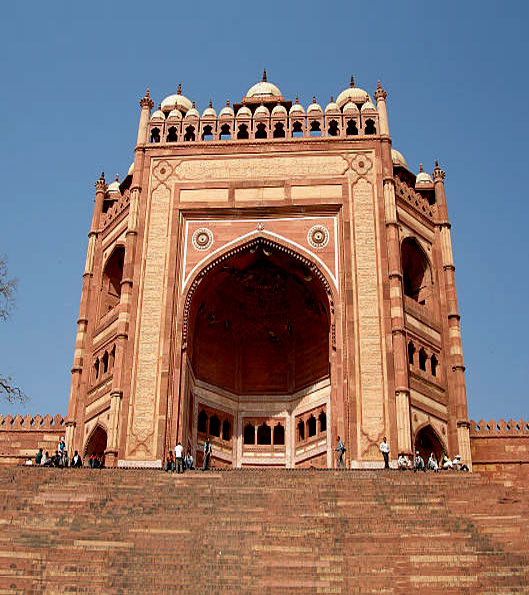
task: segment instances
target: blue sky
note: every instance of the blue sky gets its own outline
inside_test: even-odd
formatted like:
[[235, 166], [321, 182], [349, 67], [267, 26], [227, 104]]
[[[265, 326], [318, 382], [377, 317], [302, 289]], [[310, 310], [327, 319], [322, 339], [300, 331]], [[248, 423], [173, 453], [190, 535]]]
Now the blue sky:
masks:
[[229, 100], [239, 100], [267, 67], [269, 80], [278, 85], [286, 97], [308, 104], [314, 94], [323, 105], [347, 86], [352, 72], [358, 85], [372, 93], [379, 78], [387, 91], [392, 142], [415, 172], [421, 162], [431, 172], [436, 157], [447, 173], [446, 188], [452, 228], [470, 415], [475, 418], [529, 418], [529, 380], [528, 251], [527, 140], [529, 131], [527, 61], [529, 57], [529, 2], [454, 2], [309, 2], [153, 3], [128, 0], [108, 2], [13, 2], [3, 4], [0, 31], [2, 86], [0, 98], [2, 184], [0, 254], [7, 255], [11, 274], [19, 278], [18, 307], [9, 321], [0, 325], [0, 371], [14, 376], [31, 398], [27, 405], [11, 407], [0, 402], [0, 413], [66, 413], [83, 269], [96, 180], [103, 168], [111, 180], [117, 171], [122, 178], [132, 160], [139, 113], [138, 101], [148, 85], [156, 105], [182, 81], [183, 92], [203, 110], [211, 97], [217, 110]]

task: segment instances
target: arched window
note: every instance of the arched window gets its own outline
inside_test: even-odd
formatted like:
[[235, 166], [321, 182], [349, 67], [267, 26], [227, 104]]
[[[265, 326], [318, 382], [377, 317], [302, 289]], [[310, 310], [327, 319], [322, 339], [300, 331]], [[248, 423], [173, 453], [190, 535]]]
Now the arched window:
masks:
[[420, 370], [425, 371], [426, 371], [426, 364], [427, 356], [425, 351], [422, 347], [419, 351], [419, 366]]
[[210, 418], [209, 423], [209, 434], [215, 437], [220, 437], [220, 421], [217, 415], [215, 414]]
[[118, 246], [107, 261], [103, 273], [102, 302], [102, 310], [101, 315], [105, 314], [119, 304], [121, 293], [121, 283], [123, 274], [124, 256], [125, 251], [123, 246]]
[[336, 120], [331, 120], [329, 123], [328, 131], [328, 135], [331, 136], [336, 136], [339, 134], [339, 130], [338, 123]]
[[192, 126], [187, 126], [185, 130], [184, 141], [188, 142], [191, 141], [195, 141], [195, 128]]
[[243, 433], [243, 443], [246, 444], [251, 445], [255, 444], [255, 429], [252, 423], [247, 423], [244, 428]]
[[347, 122], [346, 135], [358, 135], [358, 129], [355, 121], [354, 120], [350, 120]]
[[299, 441], [303, 441], [305, 438], [305, 425], [303, 420], [300, 420], [297, 425], [298, 435], [298, 439]]
[[273, 137], [276, 138], [285, 138], [285, 132], [283, 123], [277, 122], [274, 127]]
[[408, 361], [410, 365], [414, 365], [414, 359], [416, 350], [414, 344], [410, 341], [408, 344]]
[[105, 351], [103, 356], [101, 360], [102, 366], [102, 374], [106, 374], [108, 370], [109, 356], [107, 351]]
[[297, 121], [293, 123], [292, 130], [292, 137], [297, 138], [303, 137], [303, 126], [301, 122]]
[[424, 305], [430, 302], [432, 294], [432, 278], [429, 263], [424, 252], [418, 243], [414, 238], [409, 237], [403, 240], [401, 248], [404, 294], [420, 304]]
[[274, 426], [273, 433], [273, 439], [274, 445], [284, 445], [285, 441], [285, 433], [283, 425], [279, 422], [278, 424]]
[[256, 139], [266, 139], [267, 137], [266, 125], [263, 123], [261, 123], [257, 125], [255, 136]]
[[227, 140], [231, 139], [231, 132], [230, 125], [228, 124], [224, 124], [221, 126], [220, 139], [223, 140]]
[[269, 425], [265, 422], [258, 426], [257, 433], [257, 445], [271, 445], [271, 429]]
[[116, 347], [115, 344], [110, 352], [109, 366], [111, 371], [114, 367], [116, 350]]
[[321, 131], [320, 122], [318, 121], [312, 121], [310, 124], [310, 136], [321, 136]]
[[222, 439], [225, 441], [229, 441], [231, 438], [231, 426], [229, 421], [228, 420], [224, 420], [222, 424]]
[[327, 427], [326, 426], [326, 415], [325, 411], [321, 411], [318, 417], [320, 434], [321, 433], [326, 431]]
[[249, 137], [248, 128], [246, 124], [240, 124], [238, 128], [237, 139], [244, 140], [248, 139]]
[[437, 375], [438, 360], [436, 356], [434, 355], [432, 355], [431, 360], [431, 372], [432, 376], [436, 377]]
[[155, 127], [151, 130], [150, 141], [152, 143], [159, 143], [161, 138], [160, 135], [160, 129]]
[[210, 125], [206, 125], [203, 129], [202, 140], [213, 140], [212, 128]]
[[99, 455], [103, 455], [106, 449], [107, 443], [107, 434], [105, 430], [99, 425], [97, 425], [91, 434], [88, 440], [85, 449], [84, 454], [87, 458], [93, 454]]
[[207, 433], [207, 426], [208, 418], [207, 413], [203, 410], [199, 413], [198, 418], [198, 422], [197, 426], [198, 432], [203, 433]]
[[365, 131], [364, 131], [366, 135], [371, 135], [376, 134], [375, 122], [371, 119], [367, 119], [365, 125]]
[[307, 423], [307, 434], [309, 438], [315, 436], [316, 434], [316, 427], [317, 429], [316, 419], [313, 414], [308, 418]]
[[167, 140], [167, 142], [177, 142], [178, 140], [177, 132], [177, 128], [175, 127], [170, 127], [168, 131]]
[[98, 379], [99, 375], [99, 364], [100, 366], [99, 358], [96, 358], [95, 362], [94, 363], [94, 371], [95, 379]]

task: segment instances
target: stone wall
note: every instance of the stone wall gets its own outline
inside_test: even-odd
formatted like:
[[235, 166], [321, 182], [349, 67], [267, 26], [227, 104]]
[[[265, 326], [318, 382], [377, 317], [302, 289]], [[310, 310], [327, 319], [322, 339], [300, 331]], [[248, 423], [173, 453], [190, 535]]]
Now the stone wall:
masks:
[[507, 422], [502, 419], [497, 422], [492, 419], [487, 422], [483, 420], [476, 422], [471, 419], [470, 435], [472, 458], [474, 471], [488, 476], [493, 479], [501, 481], [506, 485], [511, 485], [523, 481], [527, 482], [529, 478], [529, 422], [522, 420], [516, 421], [511, 419]]
[[29, 455], [33, 460], [38, 448], [42, 448], [44, 452], [49, 451], [51, 455], [56, 450], [60, 437], [65, 435], [66, 428], [64, 418], [58, 414], [54, 417], [48, 414], [43, 417], [39, 415], [33, 417], [29, 415], [23, 417], [17, 414], [14, 418], [10, 415], [4, 416], [0, 415], [0, 465], [10, 465], [23, 464]]

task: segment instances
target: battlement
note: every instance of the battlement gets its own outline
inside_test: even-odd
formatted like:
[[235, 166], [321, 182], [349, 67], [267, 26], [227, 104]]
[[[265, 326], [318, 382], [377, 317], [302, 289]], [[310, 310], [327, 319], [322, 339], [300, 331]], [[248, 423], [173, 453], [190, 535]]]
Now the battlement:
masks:
[[482, 438], [486, 437], [517, 436], [529, 436], [529, 422], [522, 419], [516, 421], [512, 419], [506, 422], [503, 418], [496, 422], [493, 418], [486, 422], [483, 418], [478, 422], [470, 419], [470, 435]]
[[40, 431], [50, 429], [56, 429], [61, 428], [64, 432], [65, 420], [59, 413], [53, 417], [47, 413], [43, 418], [40, 414], [33, 417], [29, 414], [23, 417], [19, 414], [15, 416], [8, 415], [4, 417], [0, 413], [0, 431], [5, 430], [13, 430]]

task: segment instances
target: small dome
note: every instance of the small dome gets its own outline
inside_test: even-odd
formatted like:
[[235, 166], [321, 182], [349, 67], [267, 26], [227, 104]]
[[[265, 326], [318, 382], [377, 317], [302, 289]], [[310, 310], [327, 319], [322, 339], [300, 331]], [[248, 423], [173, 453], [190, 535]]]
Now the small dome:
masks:
[[238, 110], [237, 114], [237, 118], [251, 118], [252, 114], [250, 109], [246, 106], [244, 105]]
[[234, 117], [234, 111], [230, 104], [229, 100], [228, 100], [225, 107], [221, 109], [219, 113], [219, 117]]
[[289, 111], [289, 115], [299, 114], [300, 115], [304, 115], [305, 111], [303, 107], [299, 102], [298, 97], [296, 97], [296, 101], [292, 106]]
[[174, 109], [178, 109], [185, 114], [189, 110], [192, 108], [192, 102], [188, 98], [181, 94], [181, 85], [179, 82], [177, 93], [172, 95], [167, 96], [161, 103], [161, 108], [164, 112], [173, 110]]
[[191, 107], [187, 112], [185, 116], [185, 119], [193, 118], [197, 118], [197, 119], [201, 116], [195, 106], [195, 102], [193, 102]]
[[271, 111], [272, 116], [285, 116], [287, 115], [287, 111], [285, 107], [280, 104], [277, 105], [273, 107], [272, 112]]
[[357, 104], [363, 104], [370, 99], [368, 93], [362, 89], [354, 86], [354, 78], [355, 77], [351, 76], [351, 80], [350, 87], [341, 92], [338, 96], [336, 102], [339, 107], [343, 107], [347, 102], [351, 101]]
[[339, 112], [339, 109], [337, 105], [334, 101], [334, 99], [332, 96], [331, 99], [330, 103], [326, 106], [325, 111], [325, 113], [334, 113]]
[[359, 113], [359, 109], [357, 105], [351, 101], [350, 101], [344, 105], [343, 109], [343, 113], [346, 114], [355, 114]]
[[212, 104], [210, 100], [209, 106], [204, 110], [202, 114], [202, 118], [216, 118], [217, 116], [216, 112], [212, 106]]
[[116, 193], [120, 194], [120, 190], [119, 186], [120, 186], [118, 177], [116, 174], [116, 179], [108, 186], [107, 193], [111, 194], [115, 194]]
[[128, 170], [127, 175], [128, 176], [133, 174], [134, 170], [134, 162], [132, 162]]
[[395, 165], [402, 166], [407, 168], [407, 164], [405, 159], [403, 155], [397, 150], [392, 148], [391, 152], [392, 160], [393, 164]]
[[313, 98], [313, 102], [308, 106], [307, 110], [307, 114], [316, 112], [321, 113], [322, 113], [322, 109], [320, 105], [316, 102], [316, 98], [314, 96]]
[[158, 120], [165, 120], [165, 114], [159, 109], [154, 112], [153, 113], [151, 117], [151, 121]]
[[429, 184], [433, 183], [433, 181], [431, 177], [428, 173], [424, 172], [422, 164], [420, 164], [420, 172], [417, 174], [416, 179], [416, 185], [421, 184]]
[[169, 114], [167, 118], [168, 120], [177, 119], [182, 119], [182, 113], [177, 109], [173, 109]]
[[376, 111], [376, 109], [374, 105], [371, 101], [368, 100], [367, 102], [362, 105], [361, 110], [362, 112], [367, 111]]
[[250, 98], [255, 97], [281, 97], [281, 92], [278, 87], [271, 83], [267, 82], [267, 77], [266, 70], [264, 70], [263, 77], [261, 81], [253, 85], [246, 93], [246, 97]]
[[261, 105], [255, 110], [254, 117], [268, 117], [270, 116], [270, 112], [268, 108], [263, 105]]

